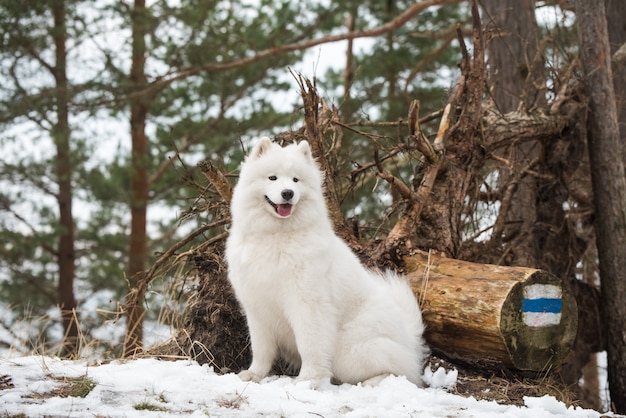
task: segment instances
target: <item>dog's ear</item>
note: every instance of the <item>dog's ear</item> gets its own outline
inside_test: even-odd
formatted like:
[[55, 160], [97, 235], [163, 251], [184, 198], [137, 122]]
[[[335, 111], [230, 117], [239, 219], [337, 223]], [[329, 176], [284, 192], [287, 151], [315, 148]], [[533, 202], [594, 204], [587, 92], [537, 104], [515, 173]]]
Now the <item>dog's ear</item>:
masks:
[[297, 147], [300, 152], [307, 158], [313, 159], [313, 157], [311, 149], [308, 141], [304, 140], [299, 143]]
[[251, 159], [255, 159], [260, 157], [269, 150], [272, 145], [271, 139], [268, 137], [262, 137], [254, 147], [251, 152], [249, 158]]

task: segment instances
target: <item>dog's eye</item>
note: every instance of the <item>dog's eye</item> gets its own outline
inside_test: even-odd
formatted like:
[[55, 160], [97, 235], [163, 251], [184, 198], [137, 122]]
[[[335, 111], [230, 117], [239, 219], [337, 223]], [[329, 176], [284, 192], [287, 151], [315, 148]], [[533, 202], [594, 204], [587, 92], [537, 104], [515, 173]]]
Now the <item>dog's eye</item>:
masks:
[[267, 178], [271, 181], [275, 181], [277, 180], [277, 176], [273, 175], [272, 175]]
[[294, 183], [296, 183], [300, 180], [296, 177], [295, 177], [292, 179]]

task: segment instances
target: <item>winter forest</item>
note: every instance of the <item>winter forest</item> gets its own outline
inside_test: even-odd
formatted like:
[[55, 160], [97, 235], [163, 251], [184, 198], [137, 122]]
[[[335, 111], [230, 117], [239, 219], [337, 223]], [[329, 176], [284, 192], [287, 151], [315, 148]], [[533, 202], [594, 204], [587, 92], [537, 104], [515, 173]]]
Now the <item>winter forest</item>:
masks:
[[[282, 144], [307, 139], [325, 175], [325, 196], [335, 230], [368, 266], [395, 269], [426, 288], [465, 295], [445, 306], [437, 297], [415, 290], [431, 333], [426, 335], [435, 360], [453, 365], [476, 379], [507, 381], [540, 396], [549, 387], [568, 403], [626, 415], [626, 93], [626, 2], [622, 0], [401, 0], [373, 1], [161, 0], [0, 0], [0, 352], [34, 353], [72, 359], [112, 359], [148, 356], [190, 358], [224, 372], [242, 370], [250, 361], [246, 326], [225, 276], [223, 248], [230, 221], [228, 204], [242, 159], [258, 138], [265, 135]], [[545, 364], [519, 367], [508, 341], [492, 343], [488, 322], [477, 324], [472, 305], [499, 312], [497, 297], [504, 279], [513, 283], [540, 275], [563, 284], [562, 326], [555, 327]], [[608, 382], [608, 397], [601, 397], [599, 370]], [[437, 275], [453, 277], [448, 288], [438, 288]], [[484, 287], [474, 286], [474, 273], [486, 279]], [[542, 351], [522, 354], [543, 361]], [[431, 284], [421, 279], [432, 271]]]

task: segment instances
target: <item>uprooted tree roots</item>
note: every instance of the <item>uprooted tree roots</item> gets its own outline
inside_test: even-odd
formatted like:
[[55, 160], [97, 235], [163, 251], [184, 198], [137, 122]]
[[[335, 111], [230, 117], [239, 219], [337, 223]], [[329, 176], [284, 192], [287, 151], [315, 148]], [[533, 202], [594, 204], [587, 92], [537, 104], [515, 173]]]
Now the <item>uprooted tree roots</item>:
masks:
[[171, 341], [152, 350], [151, 354], [189, 357], [201, 364], [208, 364], [214, 367], [215, 371], [220, 373], [237, 372], [248, 366], [251, 360], [248, 333], [246, 323], [227, 278], [227, 271], [223, 256], [223, 241], [204, 251], [196, 251], [192, 254], [197, 284], [189, 300], [185, 320], [182, 327]]

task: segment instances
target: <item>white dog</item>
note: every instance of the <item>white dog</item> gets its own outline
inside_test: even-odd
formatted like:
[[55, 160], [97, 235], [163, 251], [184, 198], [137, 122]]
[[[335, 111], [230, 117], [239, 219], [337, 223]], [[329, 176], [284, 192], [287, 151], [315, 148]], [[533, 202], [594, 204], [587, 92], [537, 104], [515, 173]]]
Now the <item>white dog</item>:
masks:
[[238, 374], [244, 380], [257, 382], [266, 377], [279, 356], [300, 370], [297, 380], [310, 381], [313, 388], [332, 378], [345, 383], [363, 382], [374, 385], [388, 375], [403, 375], [416, 384], [420, 384], [426, 348], [422, 338], [423, 325], [420, 311], [413, 293], [405, 280], [391, 273], [379, 274], [367, 270], [343, 241], [335, 235], [329, 219], [322, 188], [322, 175], [312, 155], [309, 144], [305, 141], [282, 148], [263, 137], [242, 165], [231, 203], [232, 223], [226, 247], [230, 281], [246, 315], [250, 334], [253, 359], [250, 368]]

